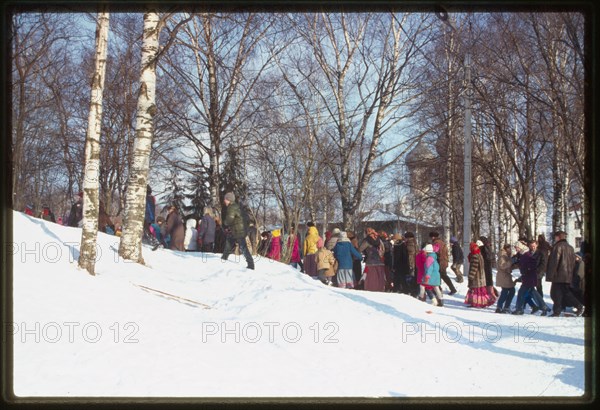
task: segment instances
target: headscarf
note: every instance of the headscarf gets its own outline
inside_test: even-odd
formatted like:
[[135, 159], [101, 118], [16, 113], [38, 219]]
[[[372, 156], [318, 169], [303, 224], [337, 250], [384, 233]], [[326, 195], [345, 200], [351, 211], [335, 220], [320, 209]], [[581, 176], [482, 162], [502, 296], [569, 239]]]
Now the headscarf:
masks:
[[378, 234], [375, 230], [371, 228], [367, 228], [366, 231], [367, 236], [368, 236], [375, 240], [378, 239]]

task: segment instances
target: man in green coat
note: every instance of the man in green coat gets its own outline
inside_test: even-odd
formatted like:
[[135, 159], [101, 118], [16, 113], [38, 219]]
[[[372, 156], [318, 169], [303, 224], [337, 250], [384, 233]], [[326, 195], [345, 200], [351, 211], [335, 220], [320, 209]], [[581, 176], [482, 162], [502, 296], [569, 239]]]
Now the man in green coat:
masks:
[[246, 260], [248, 269], [254, 270], [254, 262], [247, 246], [246, 239], [246, 228], [239, 204], [235, 203], [235, 196], [231, 191], [224, 196], [224, 203], [226, 207], [226, 215], [223, 224], [225, 226], [226, 236], [226, 245], [222, 256], [222, 260], [227, 260], [236, 243], [239, 247], [240, 251], [244, 256]]

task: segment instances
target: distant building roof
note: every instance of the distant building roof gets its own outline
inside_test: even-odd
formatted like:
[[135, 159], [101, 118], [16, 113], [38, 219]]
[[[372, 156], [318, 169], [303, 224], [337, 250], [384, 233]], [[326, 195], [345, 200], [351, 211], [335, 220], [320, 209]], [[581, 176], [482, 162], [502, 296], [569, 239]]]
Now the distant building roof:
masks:
[[425, 226], [435, 226], [437, 225], [431, 222], [423, 221], [408, 217], [399, 215], [393, 212], [380, 209], [376, 209], [367, 214], [362, 220], [362, 222], [395, 222], [397, 221], [415, 224]]

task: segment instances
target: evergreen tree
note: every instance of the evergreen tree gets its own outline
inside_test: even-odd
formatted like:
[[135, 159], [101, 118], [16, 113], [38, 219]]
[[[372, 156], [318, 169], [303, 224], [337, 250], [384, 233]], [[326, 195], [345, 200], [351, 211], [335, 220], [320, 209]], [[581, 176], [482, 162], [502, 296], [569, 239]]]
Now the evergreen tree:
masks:
[[248, 185], [245, 178], [241, 164], [240, 156], [240, 152], [233, 147], [229, 147], [226, 152], [226, 157], [223, 165], [223, 169], [221, 175], [220, 194], [221, 206], [222, 204], [222, 199], [227, 192], [233, 192], [241, 208], [247, 210]]
[[182, 180], [177, 171], [173, 169], [169, 178], [169, 182], [171, 186], [171, 190], [166, 192], [169, 192], [164, 198], [168, 206], [174, 205], [182, 217], [186, 214], [186, 208], [184, 204], [185, 195], [184, 190], [184, 185]]
[[203, 169], [199, 167], [194, 174], [189, 177], [185, 186], [186, 193], [184, 195], [190, 205], [187, 205], [183, 208], [186, 214], [194, 215], [197, 219], [201, 218], [205, 207], [211, 203], [211, 195], [209, 185], [209, 176], [205, 173]]

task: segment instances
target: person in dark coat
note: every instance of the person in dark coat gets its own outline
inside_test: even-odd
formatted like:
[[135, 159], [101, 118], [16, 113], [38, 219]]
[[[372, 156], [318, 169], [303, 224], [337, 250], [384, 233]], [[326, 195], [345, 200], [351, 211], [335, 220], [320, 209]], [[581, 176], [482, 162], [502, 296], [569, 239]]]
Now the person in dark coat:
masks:
[[43, 205], [42, 210], [40, 217], [41, 219], [52, 222], [56, 222], [55, 216], [48, 205]]
[[225, 249], [226, 240], [226, 236], [222, 225], [220, 217], [215, 217], [215, 237], [213, 249], [213, 253], [218, 254], [222, 254]]
[[462, 249], [456, 237], [452, 237], [450, 241], [451, 241], [451, 247], [452, 261], [451, 270], [455, 273], [457, 282], [461, 284], [464, 280], [463, 275], [461, 268], [464, 262], [464, 254]]
[[546, 281], [551, 282], [551, 288], [550, 293], [553, 303], [553, 313], [551, 316], [555, 317], [560, 315], [564, 307], [568, 305], [576, 307], [576, 315], [581, 316], [584, 311], [584, 305], [577, 300], [570, 289], [572, 281], [576, 263], [575, 253], [573, 247], [569, 245], [566, 239], [567, 235], [565, 231], [559, 231], [555, 233], [555, 243], [552, 249], [548, 262], [546, 276]]
[[170, 236], [170, 249], [172, 250], [185, 251], [184, 245], [185, 231], [184, 225], [181, 217], [178, 212], [176, 207], [173, 204], [169, 209], [165, 224], [166, 234]]
[[494, 256], [492, 251], [490, 242], [486, 236], [480, 236], [479, 239], [484, 245], [480, 248], [484, 263], [485, 280], [488, 293], [491, 293], [494, 284], [493, 281], [492, 265], [493, 265]]
[[227, 260], [231, 252], [237, 244], [241, 253], [244, 255], [247, 263], [247, 268], [252, 270], [255, 268], [253, 259], [247, 246], [246, 239], [247, 231], [240, 207], [235, 201], [235, 196], [231, 191], [230, 193], [225, 194], [224, 201], [226, 208], [226, 215], [224, 221], [224, 225], [226, 228], [226, 241], [225, 248], [221, 260]]
[[[521, 286], [517, 294], [516, 308], [513, 314], [519, 315], [523, 314], [525, 302], [527, 295], [530, 295], [538, 309], [542, 309], [542, 316], [546, 316], [549, 310], [549, 309], [535, 288], [537, 284], [537, 275], [540, 255], [537, 249], [537, 241], [529, 241], [529, 251], [522, 255], [519, 262], [519, 267], [521, 274]], [[532, 311], [532, 313], [538, 310], [537, 309]]]
[[156, 202], [154, 197], [152, 194], [151, 186], [147, 185], [144, 222], [142, 242], [150, 245], [154, 251], [161, 245], [161, 243], [153, 232], [152, 224], [155, 223], [155, 218]]
[[407, 294], [411, 293], [406, 280], [410, 273], [410, 266], [408, 256], [408, 249], [403, 237], [397, 233], [394, 237], [393, 254], [394, 288], [394, 292]]
[[216, 224], [215, 220], [213, 216], [212, 208], [208, 207], [204, 207], [204, 214], [200, 222], [198, 229], [198, 239], [199, 249], [203, 252], [213, 252], [215, 240], [216, 228]]
[[79, 192], [76, 198], [76, 201], [72, 204], [68, 220], [68, 226], [73, 227], [79, 227], [82, 220], [83, 215], [82, 204], [83, 192]]
[[543, 279], [546, 273], [548, 260], [552, 247], [545, 239], [544, 235], [540, 234], [538, 237], [538, 251], [540, 254], [540, 259], [538, 269], [538, 279], [536, 289], [543, 299]]
[[[360, 259], [354, 259], [353, 262], [352, 268], [354, 279], [354, 289], [362, 289], [363, 287], [360, 281], [362, 274], [362, 258]], [[353, 231], [347, 231], [347, 236], [351, 243], [354, 248], [358, 251], [359, 247], [358, 239]]]
[[440, 271], [440, 277], [449, 288], [449, 295], [454, 295], [457, 291], [447, 273], [448, 262], [449, 256], [448, 249], [446, 243], [439, 237], [439, 233], [435, 231], [431, 231], [429, 235], [433, 246], [437, 245], [440, 250], [436, 252], [438, 255], [438, 260]]

